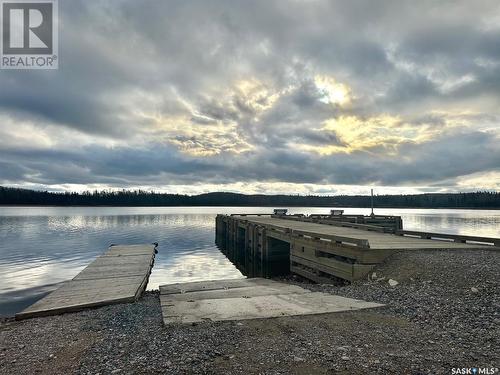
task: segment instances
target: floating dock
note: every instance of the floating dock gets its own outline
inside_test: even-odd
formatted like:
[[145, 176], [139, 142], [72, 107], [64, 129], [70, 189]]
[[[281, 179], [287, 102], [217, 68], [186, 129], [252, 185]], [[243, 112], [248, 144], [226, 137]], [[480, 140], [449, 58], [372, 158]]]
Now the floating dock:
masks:
[[228, 321], [289, 316], [319, 314], [378, 307], [384, 305], [318, 292], [314, 292], [297, 286], [260, 278], [207, 281], [166, 285], [160, 286], [160, 299], [164, 324], [189, 324], [207, 321]]
[[111, 245], [107, 251], [96, 259], [71, 280], [63, 283], [61, 287], [35, 303], [15, 316], [17, 320], [41, 316], [45, 316], [77, 311], [87, 308], [119, 303], [135, 302], [145, 290], [154, 262], [157, 244], [145, 244], [143, 245]]
[[500, 250], [500, 239], [410, 231], [403, 230], [401, 218], [389, 216], [367, 216], [317, 215], [241, 215], [216, 215], [216, 243], [221, 250], [237, 267], [244, 274], [250, 277], [270, 277], [292, 272], [319, 283], [332, 283], [332, 277], [352, 281], [365, 277], [373, 268], [394, 253], [399, 251], [449, 249], [493, 249]]

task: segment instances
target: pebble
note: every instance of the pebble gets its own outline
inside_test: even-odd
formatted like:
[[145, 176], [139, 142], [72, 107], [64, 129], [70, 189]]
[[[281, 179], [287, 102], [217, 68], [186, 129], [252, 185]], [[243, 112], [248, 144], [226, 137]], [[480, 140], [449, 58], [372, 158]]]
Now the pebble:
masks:
[[399, 282], [393, 279], [389, 279], [388, 282], [391, 287], [397, 286], [399, 283]]

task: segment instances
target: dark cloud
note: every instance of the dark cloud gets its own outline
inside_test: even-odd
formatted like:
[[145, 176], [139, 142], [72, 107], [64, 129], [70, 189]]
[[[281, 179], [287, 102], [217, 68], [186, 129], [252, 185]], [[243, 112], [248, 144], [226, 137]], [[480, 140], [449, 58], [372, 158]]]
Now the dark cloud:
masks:
[[[491, 0], [473, 4], [469, 2], [351, 1], [187, 1], [112, 2], [103, 0], [60, 2], [60, 69], [55, 71], [1, 71], [0, 84], [0, 184], [58, 185], [72, 183], [131, 187], [144, 185], [289, 182], [304, 184], [365, 184], [437, 186], [441, 181], [451, 186], [461, 176], [499, 170], [500, 30], [497, 25], [499, 5]], [[347, 105], [330, 102], [314, 79], [326, 76], [350, 89]], [[325, 123], [343, 116], [353, 118], [334, 129], [327, 129]], [[397, 119], [397, 125], [382, 122], [381, 115]]]
[[[3, 152], [2, 178], [7, 181], [24, 181], [35, 184], [57, 184], [63, 183], [84, 184], [104, 184], [129, 186], [151, 184], [161, 184], [167, 180], [169, 184], [187, 184], [200, 181], [213, 184], [243, 181], [260, 181], [327, 184], [374, 184], [398, 186], [405, 183], [411, 183], [424, 185], [433, 184], [440, 180], [448, 180], [466, 174], [497, 169], [500, 164], [500, 151], [497, 146], [499, 139], [480, 131], [454, 135], [446, 134], [439, 138], [425, 144], [406, 143], [401, 145], [399, 152], [405, 155], [404, 159], [381, 155], [376, 157], [367, 152], [358, 151], [350, 154], [337, 154], [326, 158], [289, 150], [261, 150], [241, 158], [227, 159], [221, 156], [205, 160], [178, 156], [175, 152], [159, 145], [149, 150], [122, 148], [112, 150], [92, 147], [76, 153], [41, 150]], [[489, 154], [488, 158], [483, 157], [484, 153]]]

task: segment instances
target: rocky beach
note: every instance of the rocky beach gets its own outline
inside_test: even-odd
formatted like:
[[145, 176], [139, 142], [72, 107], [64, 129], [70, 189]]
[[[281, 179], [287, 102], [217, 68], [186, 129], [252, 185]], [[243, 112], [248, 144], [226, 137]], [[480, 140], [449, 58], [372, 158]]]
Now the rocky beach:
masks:
[[291, 374], [451, 374], [453, 369], [474, 367], [498, 370], [500, 354], [500, 255], [497, 251], [454, 250], [450, 251], [415, 251], [398, 253], [379, 266], [365, 279], [346, 285], [317, 285], [295, 276], [276, 279], [311, 289], [386, 304], [380, 308], [359, 311], [269, 319], [163, 326], [157, 291], [146, 292], [137, 303], [116, 305], [56, 316], [19, 321], [4, 319], [0, 324], [0, 374]]

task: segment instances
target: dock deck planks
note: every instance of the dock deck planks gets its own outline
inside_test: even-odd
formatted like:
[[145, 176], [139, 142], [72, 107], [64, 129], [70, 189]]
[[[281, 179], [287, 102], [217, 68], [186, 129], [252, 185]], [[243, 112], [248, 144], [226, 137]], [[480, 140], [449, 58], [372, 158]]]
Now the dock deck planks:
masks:
[[107, 251], [96, 259], [71, 280], [63, 283], [61, 287], [54, 291], [16, 315], [17, 320], [41, 316], [53, 315], [77, 311], [87, 308], [119, 303], [134, 302], [141, 295], [147, 284], [154, 262], [157, 244], [145, 245], [111, 245]]
[[263, 225], [271, 225], [285, 229], [295, 230], [309, 232], [326, 235], [334, 235], [367, 240], [371, 249], [395, 249], [399, 250], [422, 249], [481, 249], [491, 248], [491, 246], [460, 243], [430, 239], [424, 239], [413, 237], [405, 237], [392, 234], [369, 231], [353, 228], [328, 225], [308, 222], [298, 221], [261, 216], [232, 216], [236, 219], [243, 220]]
[[216, 215], [216, 243], [221, 250], [242, 273], [251, 277], [270, 277], [292, 272], [319, 283], [331, 282], [332, 277], [350, 281], [358, 280], [366, 277], [375, 266], [383, 262], [396, 252], [423, 250], [428, 251], [451, 250], [500, 250], [500, 239], [424, 232], [403, 231], [401, 227], [392, 233], [386, 233], [384, 228], [371, 225], [361, 225], [336, 221], [312, 222], [310, 217], [286, 217], [274, 215]]

